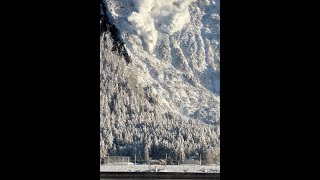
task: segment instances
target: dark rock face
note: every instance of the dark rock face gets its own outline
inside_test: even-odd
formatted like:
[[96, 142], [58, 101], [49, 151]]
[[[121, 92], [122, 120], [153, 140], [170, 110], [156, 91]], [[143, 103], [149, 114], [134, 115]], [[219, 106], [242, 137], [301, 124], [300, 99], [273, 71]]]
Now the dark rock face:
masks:
[[118, 29], [117, 28], [110, 20], [110, 19], [108, 16], [108, 12], [107, 6], [105, 0], [100, 0], [100, 11], [101, 9], [100, 18], [100, 36], [101, 36], [105, 33], [110, 33], [111, 36], [113, 40], [113, 44], [112, 51], [116, 51], [120, 56], [123, 56], [127, 63], [131, 63], [131, 59], [126, 50], [124, 46], [124, 42], [121, 40], [121, 36]]

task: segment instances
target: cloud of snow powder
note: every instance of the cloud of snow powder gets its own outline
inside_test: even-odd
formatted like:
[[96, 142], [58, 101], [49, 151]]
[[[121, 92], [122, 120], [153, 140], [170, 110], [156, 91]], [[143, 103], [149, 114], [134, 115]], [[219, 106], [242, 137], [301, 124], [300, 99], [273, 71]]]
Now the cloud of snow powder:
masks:
[[142, 37], [151, 50], [155, 47], [157, 40], [157, 34], [159, 30], [165, 33], [172, 34], [178, 31], [182, 30], [185, 24], [189, 22], [190, 18], [188, 7], [194, 0], [133, 0], [134, 5], [139, 12], [133, 12], [128, 18], [137, 34]]

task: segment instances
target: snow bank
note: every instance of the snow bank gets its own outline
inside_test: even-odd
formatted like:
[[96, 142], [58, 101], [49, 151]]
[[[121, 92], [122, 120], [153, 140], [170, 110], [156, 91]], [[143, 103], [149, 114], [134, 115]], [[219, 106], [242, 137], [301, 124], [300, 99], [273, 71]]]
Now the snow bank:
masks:
[[159, 30], [165, 33], [172, 34], [178, 31], [182, 30], [185, 24], [189, 22], [190, 18], [188, 7], [194, 0], [133, 0], [133, 3], [138, 12], [134, 12], [127, 18], [132, 24], [133, 29], [137, 32], [138, 35], [142, 37], [151, 50], [155, 47], [157, 40], [157, 34]]

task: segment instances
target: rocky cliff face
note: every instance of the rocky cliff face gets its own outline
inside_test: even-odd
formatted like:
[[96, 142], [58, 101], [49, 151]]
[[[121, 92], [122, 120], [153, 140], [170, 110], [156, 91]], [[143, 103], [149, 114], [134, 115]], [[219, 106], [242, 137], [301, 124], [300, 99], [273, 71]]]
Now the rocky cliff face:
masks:
[[[215, 154], [219, 151], [220, 143], [220, 57], [219, 49], [220, 40], [220, 31], [219, 1], [207, 0], [169, 0], [165, 1], [159, 0], [107, 0], [107, 6], [110, 23], [114, 25], [119, 32], [119, 39], [124, 43], [122, 51], [114, 50], [119, 46], [110, 29], [101, 36], [100, 67], [100, 98], [101, 107], [100, 111], [101, 119], [101, 155], [129, 155], [133, 157], [135, 154], [143, 158], [146, 152], [152, 157], [163, 158], [167, 153], [170, 158], [183, 159], [189, 156], [208, 153], [214, 148]], [[126, 56], [130, 57], [129, 64]]]

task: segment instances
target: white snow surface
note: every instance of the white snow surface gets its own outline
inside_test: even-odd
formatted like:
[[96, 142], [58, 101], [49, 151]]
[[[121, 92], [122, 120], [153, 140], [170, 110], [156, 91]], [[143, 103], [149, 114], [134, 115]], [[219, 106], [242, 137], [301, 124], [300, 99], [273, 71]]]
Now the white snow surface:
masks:
[[180, 172], [199, 173], [207, 173], [220, 172], [220, 166], [216, 166], [214, 165], [210, 166], [190, 165], [166, 165], [168, 166], [160, 165], [101, 165], [100, 168], [100, 172], [137, 172], [154, 171], [161, 172]]
[[136, 76], [140, 85], [144, 87], [151, 86], [153, 94], [158, 97], [160, 106], [164, 109], [170, 110], [182, 118], [187, 120], [191, 118], [210, 124], [220, 125], [220, 0], [108, 0], [107, 2], [110, 13], [115, 24], [119, 29], [127, 50], [132, 59], [132, 65], [127, 67], [134, 70], [132, 76]]

